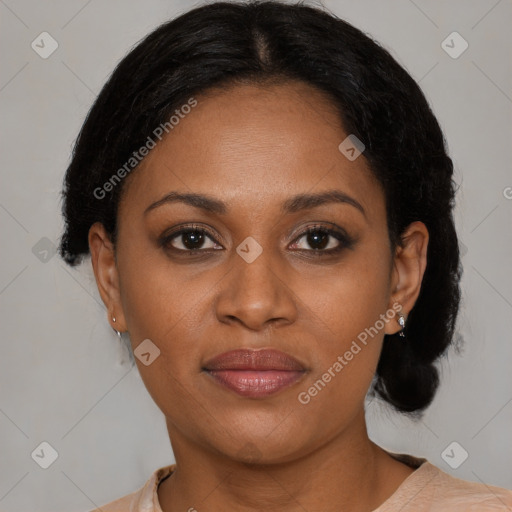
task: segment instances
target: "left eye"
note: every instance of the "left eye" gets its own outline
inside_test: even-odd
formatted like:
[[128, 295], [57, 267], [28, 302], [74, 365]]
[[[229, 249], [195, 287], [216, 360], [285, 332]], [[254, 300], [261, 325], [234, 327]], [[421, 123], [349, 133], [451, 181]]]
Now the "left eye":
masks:
[[[205, 230], [197, 228], [185, 228], [166, 238], [164, 242], [166, 246], [170, 246], [179, 251], [194, 251], [204, 249], [216, 249], [221, 248]], [[209, 247], [204, 245], [207, 240], [210, 240], [211, 244]], [[174, 243], [176, 240], [178, 243]]]
[[[292, 246], [293, 249], [305, 250], [310, 251], [333, 252], [341, 249], [344, 245], [348, 246], [350, 241], [342, 234], [327, 228], [315, 228], [310, 228], [298, 238], [296, 240]], [[309, 249], [303, 245], [306, 244], [313, 249]], [[305, 242], [301, 243], [299, 242], [304, 239]]]

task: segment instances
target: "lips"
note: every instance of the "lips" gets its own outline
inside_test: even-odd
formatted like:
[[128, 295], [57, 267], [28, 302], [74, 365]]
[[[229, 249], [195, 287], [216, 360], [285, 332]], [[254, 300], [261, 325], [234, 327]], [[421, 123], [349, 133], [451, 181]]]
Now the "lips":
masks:
[[223, 353], [209, 360], [203, 367], [207, 370], [255, 370], [304, 371], [305, 369], [298, 361], [291, 356], [281, 351], [273, 349], [262, 349], [258, 350], [240, 349]]
[[213, 377], [214, 381], [242, 396], [256, 398], [265, 397], [276, 393], [281, 390], [290, 386], [302, 378], [307, 369], [293, 357], [278, 350], [270, 349], [251, 350], [247, 349], [240, 349], [223, 353], [211, 359], [204, 364], [203, 370]]

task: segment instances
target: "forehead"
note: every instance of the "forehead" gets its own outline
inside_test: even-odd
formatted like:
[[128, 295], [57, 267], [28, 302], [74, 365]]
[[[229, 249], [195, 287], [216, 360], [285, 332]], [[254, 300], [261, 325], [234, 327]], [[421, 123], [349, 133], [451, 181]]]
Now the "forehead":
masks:
[[370, 210], [382, 200], [380, 188], [363, 156], [351, 162], [337, 148], [347, 136], [337, 109], [327, 96], [306, 84], [294, 83], [261, 86], [248, 84], [213, 90], [194, 97], [198, 103], [189, 113], [180, 117], [179, 121], [126, 180], [122, 203], [130, 204], [130, 210], [144, 207], [171, 191], [202, 193], [218, 197], [234, 207], [260, 206], [283, 202], [289, 195], [335, 188], [357, 197], [366, 209]]

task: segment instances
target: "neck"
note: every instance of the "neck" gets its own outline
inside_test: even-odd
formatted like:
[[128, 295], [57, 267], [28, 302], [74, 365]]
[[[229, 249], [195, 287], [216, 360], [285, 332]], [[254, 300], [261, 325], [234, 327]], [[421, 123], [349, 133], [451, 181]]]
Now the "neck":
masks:
[[368, 438], [364, 415], [362, 410], [352, 425], [343, 432], [323, 443], [319, 440], [319, 445], [311, 452], [285, 462], [248, 464], [206, 450], [190, 439], [168, 422], [168, 430], [176, 461], [176, 471], [159, 486], [158, 494], [162, 512], [173, 512], [177, 510], [233, 510], [248, 512], [277, 508], [284, 512], [302, 512], [306, 510], [370, 512], [384, 502], [413, 470], [392, 458]]

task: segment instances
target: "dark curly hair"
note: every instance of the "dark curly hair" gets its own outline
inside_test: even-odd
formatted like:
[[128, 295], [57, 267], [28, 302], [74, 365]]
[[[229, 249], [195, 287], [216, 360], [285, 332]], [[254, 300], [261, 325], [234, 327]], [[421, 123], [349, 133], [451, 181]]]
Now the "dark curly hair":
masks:
[[452, 162], [448, 155], [442, 131], [419, 86], [385, 49], [362, 32], [339, 18], [317, 7], [273, 1], [252, 1], [243, 3], [217, 2], [195, 8], [160, 26], [138, 43], [116, 67], [89, 112], [75, 144], [71, 161], [66, 173], [62, 195], [65, 226], [59, 245], [60, 256], [71, 266], [77, 265], [88, 252], [88, 230], [96, 220], [103, 224], [115, 244], [117, 233], [116, 215], [123, 183], [110, 188], [104, 199], [96, 193], [148, 138], [156, 127], [167, 122], [173, 111], [193, 95], [215, 88], [245, 83], [263, 84], [299, 80], [328, 94], [347, 133], [355, 134], [365, 145], [364, 155], [385, 193], [388, 231], [392, 249], [402, 244], [401, 236], [411, 221], [423, 221], [429, 232], [428, 259], [420, 293], [405, 328], [406, 343], [397, 335], [386, 335], [372, 390], [401, 412], [419, 413], [431, 403], [439, 383], [438, 371], [433, 364], [452, 342], [459, 307], [461, 267], [458, 242], [452, 214], [455, 192]]

